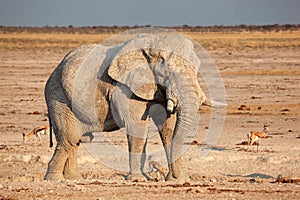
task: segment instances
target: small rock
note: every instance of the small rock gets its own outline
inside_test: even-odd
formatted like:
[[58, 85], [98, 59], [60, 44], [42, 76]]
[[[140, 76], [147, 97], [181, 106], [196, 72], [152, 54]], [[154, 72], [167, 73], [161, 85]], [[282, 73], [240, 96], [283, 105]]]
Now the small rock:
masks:
[[250, 106], [249, 108], [248, 106], [243, 104], [244, 105], [242, 105], [237, 109], [240, 110], [250, 110]]
[[191, 144], [192, 145], [198, 145], [200, 143], [198, 141], [194, 140], [193, 140]]
[[256, 181], [256, 179], [254, 178], [252, 178], [248, 181], [251, 183], [255, 183]]
[[37, 155], [36, 160], [36, 161], [41, 163], [46, 164], [49, 162], [50, 158], [49, 156], [39, 155]]
[[215, 179], [210, 179], [210, 182], [215, 183], [218, 181]]
[[183, 187], [190, 187], [192, 185], [188, 182], [184, 182], [186, 183], [183, 183]]
[[291, 110], [287, 109], [282, 109], [281, 112], [289, 112]]

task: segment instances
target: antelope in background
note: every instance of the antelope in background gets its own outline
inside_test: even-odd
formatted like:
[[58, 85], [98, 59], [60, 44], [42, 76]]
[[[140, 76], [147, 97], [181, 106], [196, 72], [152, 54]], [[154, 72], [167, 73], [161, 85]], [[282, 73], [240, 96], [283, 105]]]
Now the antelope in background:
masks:
[[50, 129], [51, 128], [47, 125], [48, 126], [39, 126], [35, 128], [29, 133], [25, 134], [26, 133], [22, 133], [23, 137], [23, 142], [26, 142], [30, 137], [35, 136], [35, 141], [37, 137], [39, 140], [40, 142], [41, 140], [40, 134], [41, 135], [45, 135], [45, 134], [49, 135]]
[[251, 131], [247, 134], [248, 142], [248, 150], [250, 146], [252, 152], [252, 145], [253, 145], [255, 141], [257, 146], [257, 151], [258, 153], [258, 148], [260, 141], [261, 137], [262, 138], [269, 132], [268, 125], [264, 124], [264, 127], [262, 132]]

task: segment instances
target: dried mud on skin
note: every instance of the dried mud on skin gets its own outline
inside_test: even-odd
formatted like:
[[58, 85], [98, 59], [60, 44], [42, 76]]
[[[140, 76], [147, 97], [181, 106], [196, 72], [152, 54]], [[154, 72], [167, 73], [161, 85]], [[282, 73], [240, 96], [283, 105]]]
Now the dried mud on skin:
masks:
[[[49, 162], [54, 150], [49, 148], [49, 138], [45, 135], [41, 135], [41, 142], [32, 138], [26, 143], [22, 143], [22, 132], [30, 132], [34, 127], [48, 124], [47, 117], [47, 111], [43, 96], [45, 83], [50, 74], [68, 51], [68, 44], [63, 47], [51, 48], [36, 46], [28, 43], [25, 50], [0, 49], [0, 170], [0, 199], [137, 199], [142, 197], [146, 199], [256, 199], [300, 199], [300, 157], [299, 153], [300, 121], [300, 67], [300, 47], [296, 45], [279, 48], [257, 48], [245, 48], [240, 50], [215, 47], [209, 52], [219, 67], [225, 85], [228, 104], [226, 119], [222, 132], [216, 145], [205, 144], [204, 139], [210, 127], [211, 108], [201, 106], [201, 121], [199, 125], [197, 135], [193, 138], [186, 154], [184, 166], [188, 179], [177, 182], [152, 181], [144, 182], [132, 182], [124, 180], [126, 172], [114, 170], [92, 157], [81, 145], [79, 153], [79, 168], [84, 180], [72, 181], [65, 180], [56, 182], [42, 181]], [[261, 140], [258, 153], [247, 151], [247, 133], [251, 130], [261, 131], [264, 123], [269, 123], [270, 134]], [[116, 137], [108, 135], [114, 144], [126, 149], [125, 136], [120, 133]], [[161, 143], [158, 136], [149, 139], [148, 152], [160, 147]], [[200, 148], [210, 148], [210, 154], [203, 158], [199, 156]], [[218, 41], [221, 39], [212, 37], [210, 41]], [[196, 32], [190, 35], [197, 37]], [[145, 167], [146, 173], [149, 168]]]

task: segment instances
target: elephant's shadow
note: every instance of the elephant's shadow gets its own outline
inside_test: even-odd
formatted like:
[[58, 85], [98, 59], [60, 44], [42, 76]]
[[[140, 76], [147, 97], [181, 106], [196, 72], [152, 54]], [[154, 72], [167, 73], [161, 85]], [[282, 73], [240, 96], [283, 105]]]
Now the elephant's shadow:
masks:
[[[122, 173], [114, 173], [114, 175], [118, 176], [125, 180], [127, 179], [127, 175]], [[154, 180], [147, 175], [148, 174], [143, 173], [143, 174], [146, 178], [148, 181]], [[138, 182], [138, 180], [133, 180], [134, 183], [135, 181]]]
[[[95, 135], [95, 132], [87, 132], [83, 134], [80, 140], [81, 143], [90, 143], [94, 141], [96, 139], [97, 135]], [[127, 178], [127, 174], [119, 173], [114, 173], [114, 175], [115, 175], [122, 178], [122, 179], [126, 180]], [[147, 174], [143, 172], [143, 174], [146, 178], [148, 180], [152, 180], [152, 178], [150, 178]]]

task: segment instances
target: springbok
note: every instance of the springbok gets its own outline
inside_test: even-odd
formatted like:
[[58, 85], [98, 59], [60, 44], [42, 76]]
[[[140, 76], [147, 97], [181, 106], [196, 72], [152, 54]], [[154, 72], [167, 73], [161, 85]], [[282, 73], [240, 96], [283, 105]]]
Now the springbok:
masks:
[[166, 176], [165, 178], [166, 171], [164, 167], [162, 165], [155, 161], [150, 161], [149, 164], [149, 174], [153, 172], [155, 172], [156, 176], [155, 174], [155, 178], [157, 178], [158, 180], [162, 180], [161, 179], [165, 180]]
[[40, 135], [45, 135], [45, 134], [49, 135], [50, 129], [51, 128], [47, 125], [48, 126], [39, 126], [35, 128], [29, 133], [25, 134], [26, 133], [22, 133], [23, 137], [23, 142], [26, 142], [30, 137], [35, 136], [37, 137], [34, 139], [38, 138], [40, 142], [40, 139], [41, 141]]
[[255, 141], [257, 146], [257, 151], [258, 153], [258, 148], [260, 141], [261, 137], [262, 138], [269, 132], [268, 125], [264, 124], [264, 127], [262, 132], [251, 131], [247, 134], [248, 142], [248, 150], [250, 146], [252, 152], [252, 146]]

